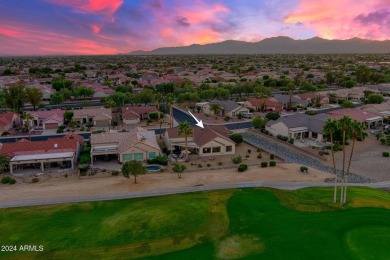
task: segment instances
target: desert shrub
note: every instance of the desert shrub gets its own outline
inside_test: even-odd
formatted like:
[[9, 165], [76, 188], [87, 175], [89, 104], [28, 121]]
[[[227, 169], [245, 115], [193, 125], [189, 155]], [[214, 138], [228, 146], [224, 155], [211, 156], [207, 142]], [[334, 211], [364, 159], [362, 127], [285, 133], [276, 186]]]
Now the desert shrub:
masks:
[[10, 133], [6, 131], [2, 133], [1, 136], [6, 136], [10, 134]]
[[308, 167], [304, 166], [302, 166], [301, 165], [300, 170], [302, 173], [307, 173], [308, 171]]
[[207, 167], [211, 167], [211, 164], [209, 163], [208, 162]]
[[270, 160], [274, 160], [275, 159], [275, 155], [271, 153], [270, 156]]
[[244, 156], [247, 158], [249, 158], [251, 156], [248, 154]]
[[269, 164], [271, 167], [276, 166], [276, 161], [270, 161]]
[[238, 167], [238, 171], [241, 172], [246, 171], [248, 168], [249, 167], [245, 164], [240, 164]]
[[243, 136], [241, 134], [237, 133], [234, 133], [229, 136], [231, 140], [235, 142], [237, 144], [242, 143], [243, 141]]
[[63, 133], [64, 131], [64, 129], [62, 129], [58, 128], [56, 131], [56, 133]]
[[11, 178], [9, 182], [9, 184], [15, 184], [16, 182], [16, 180], [12, 178]]
[[262, 157], [263, 156], [259, 153], [257, 156], [258, 159], [261, 159]]
[[380, 141], [383, 146], [386, 142], [386, 139], [384, 138], [380, 138]]
[[242, 156], [241, 155], [237, 155], [232, 157], [232, 161], [234, 164], [238, 164], [242, 162]]
[[382, 153], [383, 157], [389, 157], [390, 155], [390, 153], [388, 152], [384, 152]]
[[81, 123], [78, 121], [73, 120], [69, 122], [68, 125], [68, 126], [73, 127], [75, 127], [79, 125]]
[[111, 172], [111, 175], [114, 176], [118, 176], [120, 172], [115, 170]]
[[149, 164], [155, 164], [164, 165], [164, 166], [168, 165], [168, 158], [164, 156], [157, 156], [156, 158], [152, 159], [148, 159], [147, 162]]
[[268, 166], [268, 162], [261, 162], [261, 167], [263, 168]]
[[220, 166], [224, 164], [222, 162], [218, 162], [219, 167]]
[[315, 110], [309, 110], [305, 111], [305, 114], [308, 115], [316, 115], [317, 113], [317, 111]]
[[39, 178], [33, 178], [32, 181], [32, 183], [36, 183], [39, 182]]
[[224, 119], [226, 122], [230, 120], [230, 117], [229, 116], [225, 116]]
[[2, 184], [6, 184], [9, 183], [12, 178], [10, 176], [6, 176], [2, 178], [1, 181]]
[[257, 152], [260, 153], [261, 152], [261, 148], [257, 148]]
[[290, 144], [294, 144], [294, 140], [295, 142], [294, 138], [290, 138], [289, 141]]
[[202, 168], [203, 167], [202, 164], [198, 164], [198, 168]]
[[104, 133], [107, 131], [103, 130], [94, 130], [96, 131], [92, 131], [92, 134]]
[[250, 149], [249, 149], [246, 151], [250, 154], [252, 150]]

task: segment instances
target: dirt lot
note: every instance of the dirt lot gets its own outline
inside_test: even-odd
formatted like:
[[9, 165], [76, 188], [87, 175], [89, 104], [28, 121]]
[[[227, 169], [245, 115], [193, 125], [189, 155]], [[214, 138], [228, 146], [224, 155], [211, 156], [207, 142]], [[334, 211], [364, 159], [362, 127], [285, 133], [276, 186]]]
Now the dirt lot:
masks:
[[0, 185], [0, 201], [21, 200], [43, 198], [94, 195], [99, 194], [112, 194], [143, 190], [162, 189], [184, 187], [190, 187], [200, 185], [223, 184], [246, 182], [254, 182], [259, 181], [270, 182], [287, 181], [291, 182], [304, 181], [323, 181], [328, 178], [333, 177], [329, 174], [325, 173], [313, 169], [309, 169], [309, 174], [301, 174], [299, 170], [300, 165], [280, 163], [275, 167], [260, 168], [259, 166], [250, 166], [246, 172], [239, 173], [236, 169], [208, 170], [197, 172], [193, 172], [183, 173], [183, 177], [180, 180], [177, 175], [168, 172], [148, 174], [139, 177], [139, 183], [135, 184], [133, 179], [126, 179], [121, 176], [113, 176], [108, 172], [100, 176], [83, 177], [80, 179], [76, 176], [58, 178], [52, 177], [50, 178], [42, 176], [38, 183], [24, 182], [19, 178], [17, 183], [13, 185]]

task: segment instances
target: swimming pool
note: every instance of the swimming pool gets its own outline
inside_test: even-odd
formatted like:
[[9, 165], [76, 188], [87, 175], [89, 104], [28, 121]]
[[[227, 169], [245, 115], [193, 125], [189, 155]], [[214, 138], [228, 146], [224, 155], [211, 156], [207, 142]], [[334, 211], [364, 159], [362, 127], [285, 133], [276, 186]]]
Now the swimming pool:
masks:
[[149, 165], [145, 166], [146, 170], [149, 171], [153, 172], [160, 171], [161, 167], [160, 165]]

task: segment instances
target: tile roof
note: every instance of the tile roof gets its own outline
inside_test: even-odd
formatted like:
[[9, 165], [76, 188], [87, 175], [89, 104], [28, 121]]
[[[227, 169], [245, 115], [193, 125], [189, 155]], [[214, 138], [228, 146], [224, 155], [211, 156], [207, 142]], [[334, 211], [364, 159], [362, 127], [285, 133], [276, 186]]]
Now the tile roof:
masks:
[[335, 110], [328, 113], [330, 114], [332, 118], [340, 119], [341, 118], [345, 115], [345, 116], [349, 116], [350, 118], [360, 122], [364, 122], [368, 119], [377, 117], [379, 116], [373, 113], [367, 112], [357, 108], [347, 108], [345, 109]]
[[288, 116], [281, 117], [277, 120], [271, 120], [267, 122], [266, 126], [271, 126], [277, 123], [281, 122], [287, 126], [288, 128], [307, 127], [310, 131], [318, 133], [322, 133], [322, 129], [326, 119], [330, 116], [326, 114], [320, 114], [312, 116], [300, 113], [298, 113]]
[[255, 99], [249, 99], [248, 102], [252, 105], [258, 107], [262, 106], [262, 104], [265, 104], [266, 106], [273, 107], [278, 107], [282, 108], [283, 106], [283, 104], [267, 99], [262, 98], [259, 98]]
[[158, 111], [156, 106], [127, 106], [122, 108], [122, 118], [125, 119], [135, 119], [140, 118], [141, 114], [147, 113], [156, 112]]
[[29, 111], [28, 113], [35, 117], [39, 118], [41, 120], [46, 121], [49, 119], [54, 119], [57, 121], [63, 121], [64, 119], [64, 111], [59, 109], [55, 110], [41, 111]]
[[15, 114], [11, 112], [7, 113], [0, 114], [0, 126], [5, 126], [13, 122], [12, 121], [12, 120]]
[[72, 111], [74, 112], [73, 118], [77, 118], [75, 119], [86, 117], [92, 117], [99, 120], [112, 119], [112, 116], [111, 109], [107, 108], [102, 108], [98, 109], [94, 108], [92, 109], [84, 109], [76, 110]]
[[218, 104], [222, 106], [225, 111], [232, 111], [241, 106], [234, 101], [228, 100], [214, 100], [209, 103], [210, 104]]

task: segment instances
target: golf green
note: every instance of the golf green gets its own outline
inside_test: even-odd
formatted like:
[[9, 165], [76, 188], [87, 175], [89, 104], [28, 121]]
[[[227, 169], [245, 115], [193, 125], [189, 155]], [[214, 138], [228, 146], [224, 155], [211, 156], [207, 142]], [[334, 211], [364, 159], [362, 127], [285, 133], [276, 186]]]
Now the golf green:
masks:
[[[112, 201], [68, 204], [50, 206], [28, 207], [0, 210], [0, 244], [2, 248], [0, 258], [19, 259], [84, 259], [88, 257], [95, 259], [103, 258], [108, 259], [150, 258], [167, 259], [237, 259], [241, 258], [264, 259], [390, 259], [390, 193], [375, 189], [350, 187], [347, 207], [342, 208], [337, 204], [332, 203], [332, 188], [310, 188], [293, 191], [288, 191], [269, 189], [237, 189], [166, 196]], [[23, 245], [37, 246], [28, 248]]]

